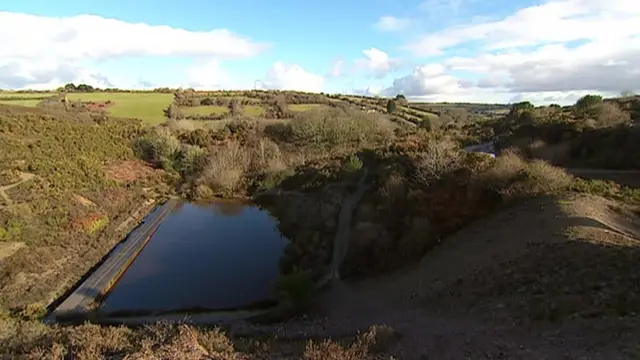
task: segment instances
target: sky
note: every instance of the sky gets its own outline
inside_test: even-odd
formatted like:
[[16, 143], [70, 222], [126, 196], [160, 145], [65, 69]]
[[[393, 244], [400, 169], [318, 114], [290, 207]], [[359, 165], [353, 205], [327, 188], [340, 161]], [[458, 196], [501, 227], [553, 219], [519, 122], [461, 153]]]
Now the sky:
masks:
[[0, 89], [51, 89], [70, 82], [106, 87], [149, 89], [157, 87], [188, 87], [205, 90], [228, 89], [274, 89], [384, 96], [402, 94], [415, 101], [430, 101], [506, 103], [527, 100], [539, 104], [569, 104], [589, 92], [613, 97], [624, 91], [640, 92], [640, 3], [636, 0], [336, 0], [314, 1], [286, 0], [189, 0], [164, 2], [155, 0], [58, 0], [0, 0]]

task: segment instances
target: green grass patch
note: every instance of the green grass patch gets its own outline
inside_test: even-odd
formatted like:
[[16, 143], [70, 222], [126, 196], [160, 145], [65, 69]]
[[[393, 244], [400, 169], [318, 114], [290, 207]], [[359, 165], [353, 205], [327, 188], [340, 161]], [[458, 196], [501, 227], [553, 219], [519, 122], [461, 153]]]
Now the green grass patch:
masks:
[[221, 115], [226, 113], [229, 111], [227, 107], [221, 106], [212, 105], [210, 106], [183, 107], [180, 108], [184, 115], [188, 116], [191, 115], [200, 115], [204, 116], [213, 114], [214, 115]]
[[288, 107], [291, 111], [300, 112], [308, 111], [313, 110], [325, 108], [328, 106], [321, 104], [293, 104], [288, 106]]
[[4, 92], [0, 91], [0, 98], [4, 99], [7, 98], [42, 98], [52, 96], [57, 94], [53, 92], [33, 93], [24, 93], [8, 92]]
[[0, 104], [13, 105], [17, 106], [32, 107], [36, 107], [41, 100], [40, 99], [26, 100], [23, 99], [19, 100], [0, 100]]
[[173, 94], [155, 93], [74, 93], [68, 95], [68, 99], [73, 100], [89, 101], [100, 102], [109, 100], [114, 103], [108, 108], [108, 112], [112, 115], [117, 117], [132, 118], [138, 118], [149, 124], [157, 124], [165, 122], [167, 119], [163, 111], [166, 108], [173, 102]]
[[245, 115], [249, 116], [258, 117], [263, 116], [265, 111], [263, 107], [258, 105], [246, 105], [248, 106], [244, 106], [243, 110]]
[[106, 216], [102, 216], [102, 217], [92, 222], [86, 231], [90, 234], [94, 234], [96, 233], [107, 226], [109, 222], [109, 218]]

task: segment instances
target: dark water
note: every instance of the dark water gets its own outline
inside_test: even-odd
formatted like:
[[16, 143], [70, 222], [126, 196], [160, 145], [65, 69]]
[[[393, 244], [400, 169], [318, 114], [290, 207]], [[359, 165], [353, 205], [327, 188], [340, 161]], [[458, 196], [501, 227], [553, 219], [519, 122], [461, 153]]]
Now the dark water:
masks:
[[127, 312], [167, 311], [189, 309], [221, 310], [242, 308], [273, 298], [271, 284], [278, 274], [279, 259], [288, 241], [280, 235], [276, 227], [276, 220], [265, 211], [251, 205], [238, 203], [221, 203], [201, 205], [186, 203], [175, 209], [157, 230], [143, 250], [107, 296], [101, 308], [104, 313]]

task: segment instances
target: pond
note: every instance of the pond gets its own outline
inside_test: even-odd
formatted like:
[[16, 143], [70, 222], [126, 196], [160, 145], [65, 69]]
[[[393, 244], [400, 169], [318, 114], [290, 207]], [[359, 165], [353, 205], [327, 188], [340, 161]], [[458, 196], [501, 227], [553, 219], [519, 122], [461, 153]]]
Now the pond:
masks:
[[220, 202], [211, 204], [182, 203], [176, 207], [150, 238], [148, 243], [106, 296], [100, 308], [100, 312], [107, 315], [142, 314], [159, 312], [234, 310], [270, 305], [276, 300], [271, 287], [279, 272], [279, 260], [288, 242], [278, 231], [276, 219], [253, 204]]

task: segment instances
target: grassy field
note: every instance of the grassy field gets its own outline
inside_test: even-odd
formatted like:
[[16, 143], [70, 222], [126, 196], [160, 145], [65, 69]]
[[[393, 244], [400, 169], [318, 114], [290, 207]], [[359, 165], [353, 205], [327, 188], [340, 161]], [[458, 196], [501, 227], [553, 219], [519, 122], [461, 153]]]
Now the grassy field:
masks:
[[247, 105], [249, 106], [244, 106], [243, 110], [245, 115], [250, 116], [256, 116], [256, 117], [265, 115], [264, 114], [264, 109], [262, 106], [256, 105]]
[[19, 100], [0, 100], [0, 104], [14, 105], [18, 106], [31, 107], [36, 107], [41, 100], [38, 99], [34, 100], [25, 100], [21, 99]]
[[68, 95], [70, 100], [93, 101], [97, 102], [110, 100], [114, 103], [108, 110], [111, 115], [118, 117], [123, 117], [138, 118], [149, 124], [158, 124], [166, 121], [166, 117], [162, 110], [170, 105], [173, 100], [173, 94], [155, 93], [73, 93]]
[[55, 94], [54, 92], [46, 93], [24, 93], [8, 92], [0, 91], [0, 98], [39, 98], [56, 95]]
[[327, 107], [326, 105], [320, 104], [293, 104], [288, 106], [291, 111], [300, 112], [322, 109]]
[[228, 107], [223, 106], [210, 105], [212, 106], [205, 106], [185, 107], [181, 107], [181, 111], [187, 116], [192, 115], [199, 115], [203, 116], [208, 115], [220, 115], [228, 112]]

